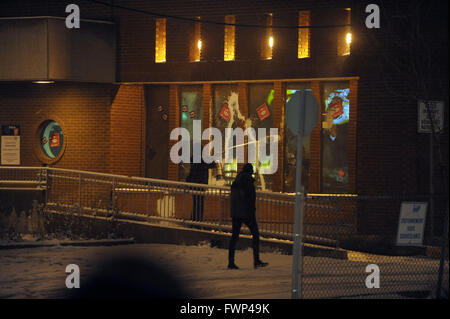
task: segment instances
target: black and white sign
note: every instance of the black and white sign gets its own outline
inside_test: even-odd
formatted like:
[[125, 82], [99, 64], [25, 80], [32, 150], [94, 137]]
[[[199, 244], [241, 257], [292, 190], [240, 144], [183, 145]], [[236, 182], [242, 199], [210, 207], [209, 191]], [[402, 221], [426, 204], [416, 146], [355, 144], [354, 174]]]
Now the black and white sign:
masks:
[[398, 229], [397, 240], [397, 245], [402, 246], [421, 246], [423, 243], [423, 238], [426, 215], [427, 207], [427, 202], [402, 202], [401, 207]]
[[[428, 105], [431, 115], [433, 122], [435, 133], [442, 132], [444, 128], [444, 101], [428, 101]], [[432, 133], [432, 129], [430, 119], [428, 112], [428, 109], [424, 101], [418, 101], [418, 133]]]
[[1, 165], [20, 165], [20, 136], [11, 136], [5, 135], [1, 137]]

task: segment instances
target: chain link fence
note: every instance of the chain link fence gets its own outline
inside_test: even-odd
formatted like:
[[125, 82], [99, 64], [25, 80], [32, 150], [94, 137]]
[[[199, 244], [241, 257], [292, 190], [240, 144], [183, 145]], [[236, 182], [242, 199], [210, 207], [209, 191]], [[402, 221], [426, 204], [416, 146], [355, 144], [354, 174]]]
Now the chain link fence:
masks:
[[[405, 202], [430, 203], [430, 196], [379, 196], [365, 196], [354, 194], [308, 194], [304, 197], [303, 236], [304, 250], [307, 245], [319, 245], [345, 252], [346, 257], [341, 259], [323, 256], [304, 256], [301, 278], [301, 297], [306, 298], [443, 297], [448, 298], [448, 220], [448, 196], [433, 196], [433, 213], [427, 212], [422, 244], [418, 246], [400, 246], [396, 244], [401, 205]], [[136, 220], [165, 225], [172, 225], [227, 232], [231, 231], [229, 188], [161, 180], [51, 168], [0, 167], [0, 206], [11, 196], [18, 198], [26, 193], [33, 193], [44, 203], [46, 213], [67, 214], [78, 216], [102, 217], [110, 220], [121, 219]], [[295, 196], [290, 194], [257, 191], [257, 216], [261, 236], [292, 241], [295, 210]]]
[[[448, 196], [434, 196], [434, 214], [427, 211], [422, 238], [419, 245], [409, 245], [398, 241], [403, 230], [399, 230], [400, 214], [402, 203], [410, 203], [418, 209], [422, 203], [429, 204], [430, 200], [429, 196], [391, 196], [322, 195], [318, 196], [306, 196], [305, 221], [303, 230], [306, 243], [309, 235], [333, 239], [336, 249], [344, 249], [347, 253], [347, 259], [303, 256], [302, 286], [302, 298], [448, 298], [448, 226]], [[402, 218], [402, 222], [407, 221], [417, 224], [406, 229], [417, 237], [420, 232], [420, 218]], [[323, 221], [327, 217], [338, 221], [330, 225]], [[321, 204], [316, 204], [319, 197]], [[330, 218], [326, 213], [331, 214]]]

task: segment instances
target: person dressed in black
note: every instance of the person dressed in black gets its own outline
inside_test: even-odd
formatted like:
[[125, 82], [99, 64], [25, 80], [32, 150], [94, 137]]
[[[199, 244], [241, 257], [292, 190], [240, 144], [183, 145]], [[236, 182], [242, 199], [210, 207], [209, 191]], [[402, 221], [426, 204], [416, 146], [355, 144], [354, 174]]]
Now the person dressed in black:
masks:
[[[209, 168], [213, 168], [217, 165], [213, 162], [208, 164], [202, 159], [200, 163], [191, 163], [190, 168], [190, 172], [186, 179], [186, 181], [191, 183], [208, 184], [208, 180], [209, 176], [208, 172]], [[195, 194], [193, 197], [193, 205], [191, 219], [194, 221], [203, 221], [204, 195]], [[199, 187], [193, 187], [192, 189], [196, 191], [204, 192], [205, 188]]]
[[232, 234], [229, 246], [229, 256], [228, 269], [239, 269], [234, 262], [235, 252], [235, 247], [238, 240], [242, 223], [246, 224], [252, 235], [252, 240], [254, 263], [255, 268], [268, 266], [268, 263], [262, 262], [259, 258], [259, 232], [255, 214], [256, 208], [255, 204], [256, 200], [256, 193], [254, 184], [253, 171], [253, 167], [250, 163], [246, 163], [241, 171], [237, 176], [231, 187], [231, 210], [230, 212], [232, 220]]

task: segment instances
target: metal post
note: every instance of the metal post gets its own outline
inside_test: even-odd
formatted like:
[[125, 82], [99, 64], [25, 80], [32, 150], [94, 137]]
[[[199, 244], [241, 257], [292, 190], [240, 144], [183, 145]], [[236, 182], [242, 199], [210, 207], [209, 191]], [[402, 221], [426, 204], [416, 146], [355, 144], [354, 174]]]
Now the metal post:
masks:
[[147, 216], [148, 220], [150, 220], [151, 212], [151, 186], [150, 182], [148, 182], [146, 183], [147, 189], [146, 188], [147, 198]]
[[438, 274], [438, 278], [436, 294], [436, 298], [439, 299], [441, 298], [441, 290], [442, 284], [443, 270], [446, 257], [446, 249], [448, 240], [449, 214], [449, 203], [447, 199], [447, 204], [445, 217], [444, 224], [444, 230], [442, 236], [442, 242], [441, 249], [440, 262]]
[[111, 215], [115, 217], [114, 214], [115, 216], [115, 196], [116, 180], [114, 177], [113, 179], [112, 191], [111, 202], [111, 206], [110, 204], [111, 208], [112, 212], [111, 212], [112, 214]]
[[335, 209], [336, 215], [335, 213], [336, 223], [335, 225], [336, 229], [336, 248], [339, 248], [339, 243], [340, 225], [339, 219], [340, 209], [340, 198], [338, 197], [336, 197], [336, 202]]
[[297, 140], [296, 176], [295, 212], [294, 233], [293, 257], [292, 278], [292, 299], [298, 299], [302, 297], [302, 263], [303, 259], [302, 248], [302, 232], [303, 220], [304, 198], [302, 183], [302, 139], [304, 132], [305, 108], [305, 91], [302, 89], [300, 99], [300, 111], [299, 126]]
[[429, 162], [430, 168], [430, 174], [429, 178], [430, 178], [429, 182], [430, 184], [429, 188], [430, 194], [430, 227], [431, 239], [434, 239], [434, 193], [433, 176], [434, 174], [433, 169], [434, 156], [433, 152], [434, 148], [433, 137], [433, 133], [429, 134], [430, 142], [430, 155], [429, 153], [430, 159], [429, 157], [430, 164]]
[[78, 211], [78, 215], [81, 215], [81, 204], [82, 198], [81, 200], [82, 194], [82, 177], [80, 173], [79, 176], [79, 195], [78, 206], [79, 204]]
[[183, 217], [182, 222], [185, 223], [186, 217], [186, 188], [183, 188]]
[[222, 191], [223, 190], [219, 189], [219, 204], [218, 202], [219, 206], [219, 226], [223, 225], [222, 224]]
[[45, 208], [47, 208], [48, 198], [49, 187], [49, 183], [48, 168], [46, 168], [45, 171]]
[[429, 167], [430, 171], [429, 180], [430, 204], [429, 212], [430, 212], [430, 236], [433, 241], [434, 238], [434, 198], [433, 172], [434, 168], [433, 167], [434, 158], [433, 154], [434, 148], [434, 132], [435, 134], [433, 119], [429, 101], [424, 101], [426, 108], [431, 127], [431, 131], [429, 134]]

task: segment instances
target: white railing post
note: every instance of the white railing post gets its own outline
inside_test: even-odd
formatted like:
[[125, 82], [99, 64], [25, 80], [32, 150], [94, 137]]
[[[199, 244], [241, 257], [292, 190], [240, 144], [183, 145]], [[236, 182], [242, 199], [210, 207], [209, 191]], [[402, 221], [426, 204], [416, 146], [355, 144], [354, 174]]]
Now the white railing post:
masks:
[[78, 215], [81, 215], [82, 205], [81, 207], [82, 201], [82, 176], [80, 172], [79, 177], [79, 193], [78, 206], [79, 204], [78, 211]]
[[219, 226], [223, 225], [222, 224], [222, 191], [223, 190], [219, 189], [219, 204], [218, 202], [219, 206]]

